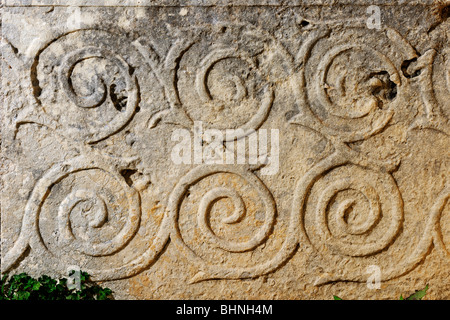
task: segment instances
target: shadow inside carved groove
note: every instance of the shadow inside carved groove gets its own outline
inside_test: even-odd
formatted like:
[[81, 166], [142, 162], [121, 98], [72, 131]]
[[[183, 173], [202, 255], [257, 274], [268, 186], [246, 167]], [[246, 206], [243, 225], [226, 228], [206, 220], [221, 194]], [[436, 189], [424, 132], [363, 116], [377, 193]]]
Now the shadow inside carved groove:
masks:
[[130, 178], [137, 173], [137, 170], [127, 169], [123, 169], [125, 170], [121, 170], [120, 173], [125, 180], [125, 181], [128, 185], [128, 186], [132, 187], [134, 182], [132, 182], [134, 181]]
[[401, 66], [401, 71], [402, 69], [403, 75], [407, 78], [412, 78], [420, 76], [422, 70], [420, 69], [416, 70], [414, 73], [410, 74], [407, 71], [411, 64], [417, 62], [417, 58], [412, 58], [414, 59], [406, 60], [404, 61]]
[[382, 71], [374, 73], [370, 73], [368, 78], [379, 82], [373, 86], [372, 93], [374, 95], [381, 99], [394, 100], [397, 95], [397, 86], [394, 82], [390, 80], [390, 74], [386, 71]]
[[122, 113], [126, 107], [127, 101], [128, 98], [120, 93], [120, 90], [117, 94], [116, 91], [117, 86], [116, 84], [112, 84], [110, 87], [110, 96], [115, 108]]
[[441, 22], [445, 21], [450, 15], [450, 5], [442, 3], [437, 3], [432, 11], [434, 15], [438, 17]]

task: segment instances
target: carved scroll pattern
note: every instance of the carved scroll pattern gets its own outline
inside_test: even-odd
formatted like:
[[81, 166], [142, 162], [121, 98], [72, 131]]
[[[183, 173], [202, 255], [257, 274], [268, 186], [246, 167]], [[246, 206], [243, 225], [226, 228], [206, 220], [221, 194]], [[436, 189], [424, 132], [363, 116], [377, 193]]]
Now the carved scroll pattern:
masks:
[[[119, 51], [116, 37], [99, 30], [81, 30], [62, 35], [39, 50], [32, 65], [31, 78], [35, 106], [43, 111], [44, 122], [62, 132], [67, 137], [83, 144], [94, 144], [117, 133], [131, 121], [140, 103], [139, 80], [134, 74], [133, 54], [144, 59], [164, 90], [167, 104], [152, 116], [150, 128], [163, 119], [191, 128], [195, 120], [215, 119], [208, 126], [220, 129], [243, 128], [243, 137], [263, 124], [271, 111], [278, 81], [290, 81], [299, 106], [297, 114], [288, 121], [315, 130], [332, 142], [336, 152], [311, 168], [297, 183], [287, 232], [277, 251], [262, 262], [236, 266], [237, 259], [270, 243], [274, 226], [277, 222], [277, 206], [273, 195], [261, 179], [247, 167], [208, 165], [195, 167], [180, 179], [168, 197], [166, 212], [146, 250], [125, 263], [111, 268], [103, 267], [108, 260], [132, 245], [141, 222], [142, 210], [139, 190], [127, 183], [114, 160], [99, 154], [89, 155], [91, 149], [83, 147], [82, 156], [55, 165], [38, 181], [27, 205], [19, 239], [2, 261], [4, 271], [12, 268], [29, 246], [53, 263], [56, 270], [66, 271], [57, 255], [64, 255], [76, 265], [85, 260], [89, 272], [97, 279], [117, 279], [127, 277], [144, 270], [156, 260], [169, 240], [199, 269], [193, 280], [254, 278], [274, 271], [290, 258], [298, 245], [307, 245], [316, 250], [323, 261], [334, 261], [337, 267], [344, 264], [363, 265], [391, 247], [404, 227], [402, 195], [392, 174], [399, 164], [398, 160], [383, 162], [368, 158], [348, 147], [348, 143], [367, 139], [385, 130], [398, 107], [408, 102], [407, 78], [402, 69], [402, 63], [420, 56], [395, 30], [387, 28], [379, 33], [383, 43], [390, 43], [399, 50], [396, 54], [366, 42], [363, 31], [354, 28], [351, 42], [338, 31], [322, 27], [309, 32], [296, 56], [291, 56], [273, 37], [258, 29], [242, 26], [221, 27], [208, 36], [201, 31], [175, 42], [164, 58], [138, 40], [130, 44], [131, 54]], [[448, 256], [448, 249], [441, 236], [439, 219], [448, 201], [448, 188], [442, 192], [432, 209], [426, 229], [416, 249], [406, 260], [384, 272], [383, 281], [397, 277], [413, 269], [426, 256], [433, 241]], [[40, 217], [49, 207], [53, 208], [54, 229], [58, 237], [51, 245], [47, 243], [52, 238], [39, 230]], [[353, 274], [329, 270], [317, 284], [340, 280], [365, 281], [364, 270]], [[427, 90], [423, 90], [424, 102], [431, 118], [438, 102]], [[433, 76], [431, 64], [424, 64], [421, 81], [422, 86], [428, 86]], [[101, 185], [89, 184], [89, 174], [94, 171], [105, 180]], [[282, 64], [284, 73], [272, 73], [273, 64]], [[437, 128], [448, 133], [448, 125], [439, 119]], [[58, 204], [51, 194], [66, 191]], [[74, 189], [64, 189], [64, 181], [70, 177]], [[434, 61], [435, 51], [430, 53], [420, 60]], [[72, 107], [64, 111], [57, 107], [67, 102]], [[180, 67], [184, 64], [193, 71], [180, 73]], [[81, 48], [73, 48], [74, 39], [83, 43]], [[229, 214], [216, 217], [218, 207]], [[61, 127], [58, 120], [63, 118], [68, 127]], [[352, 60], [356, 65], [346, 66], [344, 62]], [[107, 41], [95, 41], [100, 34]], [[226, 71], [225, 64], [234, 67]], [[195, 108], [199, 102], [204, 109]], [[28, 121], [26, 117], [17, 121]]]
[[[396, 30], [386, 28], [370, 39], [364, 38], [362, 29], [351, 29], [352, 35], [347, 41], [344, 31], [335, 32], [324, 26], [310, 32], [296, 56], [300, 71], [294, 84], [301, 102], [297, 115], [291, 119], [291, 123], [314, 129], [330, 139], [336, 152], [315, 166], [298, 182], [292, 210], [293, 214], [300, 214], [300, 243], [308, 243], [317, 253], [325, 272], [317, 279], [316, 284], [342, 280], [367, 281], [367, 267], [374, 264], [382, 268], [382, 281], [395, 278], [412, 270], [428, 253], [434, 237], [439, 243], [437, 222], [429, 222], [415, 249], [395, 264], [389, 263], [385, 253], [395, 249], [400, 231], [408, 228], [404, 223], [404, 206], [402, 196], [392, 173], [400, 163], [400, 158], [384, 161], [372, 159], [348, 147], [348, 143], [365, 140], [385, 129], [400, 106], [407, 105], [410, 88], [409, 77], [404, 71], [405, 61], [416, 61], [419, 55]], [[435, 205], [430, 220], [436, 219], [443, 199]], [[376, 39], [377, 44], [371, 44], [371, 39]]]

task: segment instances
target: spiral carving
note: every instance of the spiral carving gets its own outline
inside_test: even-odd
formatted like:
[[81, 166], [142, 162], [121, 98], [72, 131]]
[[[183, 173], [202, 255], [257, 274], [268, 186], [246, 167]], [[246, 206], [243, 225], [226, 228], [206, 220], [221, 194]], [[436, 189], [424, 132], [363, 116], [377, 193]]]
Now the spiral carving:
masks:
[[[324, 29], [312, 32], [306, 40], [297, 55], [297, 62], [303, 66], [298, 75], [298, 97], [302, 103], [298, 121], [302, 124], [315, 129], [329, 136], [334, 136], [349, 142], [365, 139], [377, 133], [386, 126], [392, 117], [396, 106], [405, 101], [405, 82], [400, 71], [403, 61], [417, 56], [413, 48], [393, 30], [387, 29], [377, 37], [371, 37], [380, 42], [372, 44], [364, 35], [364, 30], [352, 29], [351, 42], [346, 40], [346, 32], [336, 34], [330, 30]], [[401, 60], [397, 51], [385, 49], [398, 47], [404, 56]]]
[[[55, 223], [60, 234], [58, 246], [64, 248], [64, 251], [78, 252], [92, 256], [106, 256], [117, 252], [129, 242], [139, 227], [140, 215], [140, 202], [138, 192], [130, 187], [118, 176], [112, 175], [106, 171], [95, 168], [84, 168], [81, 172], [74, 171], [70, 176], [71, 180], [75, 179], [75, 186], [69, 194], [63, 198], [58, 208], [57, 223]], [[94, 183], [87, 189], [90, 176], [94, 176], [109, 187]], [[42, 232], [44, 239], [46, 234], [44, 225]], [[117, 207], [119, 203], [123, 205], [123, 209]], [[43, 204], [44, 212], [47, 205]], [[64, 179], [59, 184], [64, 185]]]
[[[392, 240], [396, 233], [400, 222], [401, 209], [394, 207], [393, 212], [396, 216], [391, 227], [392, 232], [387, 232], [382, 235], [378, 234], [371, 239], [370, 235], [376, 227], [381, 217], [381, 206], [378, 193], [375, 188], [349, 176], [344, 180], [333, 181], [330, 186], [324, 189], [320, 195], [318, 200], [315, 219], [320, 237], [320, 241], [324, 242], [329, 241], [326, 245], [331, 247], [340, 254], [348, 256], [363, 256], [378, 252], [386, 247]], [[347, 197], [340, 200], [342, 193], [348, 193]], [[360, 200], [365, 204], [359, 204]]]
[[311, 204], [314, 208], [306, 211], [306, 215], [312, 215], [314, 228], [307, 230], [308, 237], [317, 248], [327, 248], [335, 254], [352, 257], [367, 256], [378, 252], [386, 248], [395, 238], [400, 228], [402, 219], [402, 201], [395, 183], [387, 176], [383, 176], [356, 166], [345, 166], [336, 168], [330, 171], [317, 182], [313, 188], [309, 197], [314, 199], [317, 192], [317, 203]]
[[[333, 116], [343, 118], [348, 118], [355, 119], [364, 117], [378, 108], [382, 108], [384, 103], [388, 100], [395, 99], [396, 93], [392, 87], [400, 84], [399, 74], [390, 60], [378, 51], [373, 51], [373, 49], [364, 45], [358, 45], [348, 44], [335, 47], [327, 52], [318, 65], [318, 80], [315, 84], [319, 99], [323, 107]], [[376, 74], [369, 74], [361, 79], [353, 79], [358, 81], [360, 86], [368, 91], [355, 91], [356, 97], [351, 98], [355, 103], [350, 108], [346, 108], [346, 104], [349, 102], [345, 97], [347, 93], [353, 94], [352, 90], [356, 90], [357, 85], [354, 83], [348, 83], [352, 80], [344, 77], [337, 77], [335, 85], [332, 88], [328, 83], [332, 67], [336, 62], [340, 56], [353, 51], [359, 51], [364, 54], [372, 56], [373, 59], [381, 62], [386, 70], [384, 82], [382, 78], [383, 72]], [[380, 90], [386, 91], [378, 96], [374, 93]], [[348, 87], [353, 84], [353, 88]]]
[[232, 199], [234, 210], [233, 214], [223, 219], [221, 223], [231, 224], [239, 222], [244, 217], [246, 212], [245, 205], [240, 195], [235, 190], [219, 187], [220, 188], [215, 188], [207, 192], [200, 202], [198, 211], [197, 220], [199, 226], [202, 232], [213, 242], [220, 248], [233, 252], [239, 252], [253, 249], [252, 241], [241, 243], [229, 242], [217, 236], [208, 224], [208, 217], [215, 202], [224, 198]]
[[248, 241], [242, 242], [229, 241], [217, 236], [211, 229], [208, 224], [207, 218], [211, 212], [211, 208], [215, 202], [223, 198], [227, 198], [232, 200], [234, 211], [231, 215], [223, 219], [221, 223], [232, 224], [241, 221], [245, 215], [246, 211], [245, 204], [239, 194], [234, 190], [220, 187], [211, 190], [207, 192], [200, 202], [198, 212], [198, 224], [203, 233], [217, 246], [225, 250], [232, 252], [242, 252], [254, 249], [256, 247], [261, 244], [268, 235], [274, 219], [275, 214], [274, 209], [267, 205], [266, 208], [268, 211], [268, 217], [265, 223], [257, 233]]
[[[81, 189], [72, 192], [61, 202], [58, 212], [58, 224], [60, 235], [60, 245], [69, 245], [85, 254], [93, 256], [103, 256], [112, 254], [118, 251], [129, 241], [136, 231], [138, 225], [140, 209], [138, 200], [134, 199], [128, 222], [119, 233], [112, 238], [100, 243], [93, 243], [88, 240], [112, 218], [109, 215], [107, 201], [95, 191]], [[78, 237], [74, 235], [73, 228], [70, 221], [70, 214], [78, 207], [80, 207], [80, 219], [86, 220], [80, 228]]]
[[[369, 159], [373, 151], [391, 150], [388, 141], [404, 142], [404, 151], [421, 139], [406, 137], [403, 116], [415, 118], [420, 112], [409, 86], [418, 80], [424, 104], [425, 120], [419, 124], [448, 134], [450, 114], [447, 101], [450, 83], [450, 53], [445, 41], [442, 50], [429, 49], [420, 57], [400, 34], [389, 28], [371, 31], [375, 36], [367, 37], [367, 28], [341, 26], [331, 30], [323, 21], [302, 30], [293, 41], [278, 40], [258, 28], [240, 25], [199, 27], [172, 45], [160, 39], [144, 41], [149, 47], [133, 42], [139, 53], [122, 37], [99, 30], [78, 30], [61, 35], [40, 49], [31, 65], [31, 77], [34, 102], [45, 111], [34, 114], [36, 105], [19, 112], [16, 127], [30, 122], [53, 126], [68, 137], [87, 143], [96, 143], [117, 133], [131, 122], [142, 100], [142, 115], [119, 144], [109, 143], [104, 151], [134, 157], [126, 165], [101, 154], [98, 148], [62, 143], [60, 160], [75, 152], [83, 155], [55, 164], [60, 154], [52, 150], [39, 167], [52, 166], [41, 177], [28, 197], [20, 235], [13, 248], [1, 258], [7, 271], [32, 247], [32, 259], [41, 260], [36, 266], [46, 265], [62, 272], [71, 264], [81, 266], [97, 280], [110, 280], [132, 276], [151, 265], [164, 250], [169, 238], [197, 273], [192, 280], [253, 278], [272, 272], [282, 265], [301, 247], [295, 261], [307, 261], [305, 276], [311, 265], [332, 275], [327, 280], [366, 281], [364, 266], [375, 263], [383, 268], [382, 280], [394, 278], [412, 270], [430, 251], [432, 244], [448, 258], [450, 254], [445, 217], [450, 197], [449, 187], [445, 187], [434, 203], [421, 239], [409, 237], [422, 227], [413, 204], [408, 206], [404, 217], [402, 196], [394, 176], [398, 176], [401, 188], [412, 190], [403, 174], [409, 166], [398, 166], [400, 162]], [[164, 206], [171, 181], [187, 167], [168, 164], [167, 151], [170, 145], [160, 137], [169, 136], [174, 125], [188, 126], [194, 121], [203, 121], [206, 129], [242, 129], [230, 139], [240, 139], [262, 126], [268, 117], [276, 95], [279, 104], [272, 123], [283, 124], [285, 118], [318, 132], [321, 140], [314, 147], [310, 133], [293, 131], [283, 145], [301, 146], [303, 154], [295, 153], [282, 163], [282, 178], [287, 180], [310, 168], [297, 184], [291, 212], [285, 215], [284, 204], [290, 200], [287, 187], [276, 181], [277, 177], [267, 178], [269, 187], [276, 186], [280, 198], [279, 209], [270, 190], [257, 175], [258, 165], [250, 167], [210, 165], [196, 167], [180, 178]], [[132, 174], [153, 171], [153, 163], [171, 170], [154, 173], [163, 183], [150, 192], [148, 179], [139, 180]], [[145, 57], [154, 73], [146, 84], [140, 74], [150, 71], [140, 64]], [[9, 153], [30, 142], [48, 143], [32, 135], [23, 143], [12, 144]], [[437, 181], [445, 181], [446, 164], [436, 163]], [[22, 107], [22, 98], [6, 112], [14, 118]], [[155, 80], [165, 89], [161, 97], [151, 90]], [[389, 122], [393, 123], [392, 131], [403, 139], [387, 139]], [[8, 49], [14, 55], [21, 56], [21, 46]], [[294, 60], [289, 54], [301, 43], [301, 48]], [[292, 105], [296, 112], [284, 113], [283, 105]], [[141, 215], [142, 204], [148, 204], [151, 209]], [[120, 171], [132, 162], [132, 173]], [[280, 125], [282, 135], [290, 128]], [[365, 141], [380, 132], [380, 138]], [[28, 184], [19, 193], [27, 193]], [[305, 137], [305, 145], [297, 143]], [[167, 115], [166, 121], [155, 127]]]
[[[280, 254], [259, 265], [246, 264], [246, 258], [265, 247], [275, 224], [276, 208], [272, 195], [262, 182], [251, 172], [238, 167], [213, 165], [197, 167], [184, 176], [174, 189], [169, 199], [168, 207], [174, 228], [171, 237], [179, 249], [193, 262], [199, 265], [201, 272], [194, 281], [217, 278], [226, 279], [254, 277], [272, 271], [283, 262], [294, 249], [295, 244], [291, 243], [284, 248]], [[186, 213], [192, 210], [197, 213], [195, 217]]]
[[[292, 73], [293, 67], [292, 58], [274, 38], [255, 28], [234, 25], [223, 26], [203, 39], [195, 43], [181, 56], [176, 85], [182, 106], [187, 112], [190, 118], [195, 121], [202, 121], [206, 127], [221, 130], [230, 129], [242, 129], [242, 133], [237, 136], [238, 139], [259, 128], [265, 121], [270, 111], [274, 97], [274, 88], [276, 83], [283, 83]], [[202, 106], [197, 105], [201, 100]], [[278, 65], [273, 64], [274, 59]]]
[[[127, 56], [129, 60], [133, 58], [133, 52], [120, 52], [127, 40], [111, 36], [106, 32], [98, 30], [80, 30], [63, 35], [51, 42], [38, 52], [31, 74], [36, 101], [41, 105], [47, 113], [59, 118], [59, 123], [65, 124], [64, 133], [74, 139], [92, 143], [102, 140], [117, 132], [127, 124], [134, 114], [139, 101], [139, 93], [137, 80], [133, 73], [133, 67], [121, 56]], [[82, 47], [74, 51], [72, 43], [82, 43]], [[62, 108], [62, 104], [72, 106]], [[100, 36], [103, 41], [97, 41]], [[117, 41], [121, 42], [120, 46]]]
[[[243, 53], [237, 53], [232, 49], [217, 49], [208, 54], [200, 63], [201, 67], [197, 72], [196, 81], [196, 90], [203, 102], [209, 103], [213, 101], [216, 97], [213, 98], [213, 96], [208, 85], [208, 77], [211, 70], [218, 63], [223, 60], [230, 59], [238, 59], [245, 63], [248, 68], [256, 68], [255, 61], [250, 58], [252, 57]], [[240, 102], [247, 96], [248, 92], [244, 79], [235, 74], [228, 74], [224, 76], [224, 81], [230, 81], [235, 90], [232, 95], [228, 96], [230, 101]], [[263, 103], [263, 109], [267, 109], [267, 102]], [[217, 99], [221, 99], [220, 95]]]
[[[82, 267], [96, 279], [101, 280], [121, 278], [135, 274], [150, 264], [158, 256], [168, 239], [168, 234], [163, 226], [165, 221], [160, 222], [160, 227], [150, 240], [135, 239], [141, 223], [141, 199], [138, 191], [126, 181], [109, 158], [96, 154], [88, 157], [82, 156], [56, 165], [48, 171], [36, 185], [26, 207], [21, 233], [13, 248], [7, 254], [4, 261], [7, 269], [21, 256], [28, 246], [39, 253], [39, 257], [51, 268], [64, 273], [68, 265], [76, 265]], [[152, 246], [144, 247], [144, 251], [137, 253], [133, 244], [137, 241], [150, 241]]]
[[[427, 238], [415, 249], [409, 260], [402, 261], [401, 266], [385, 256], [392, 250], [396, 250], [398, 238], [404, 222], [403, 200], [395, 180], [386, 168], [381, 169], [367, 159], [359, 157], [345, 149], [339, 148], [336, 152], [310, 169], [298, 183], [294, 198], [292, 216], [298, 215], [299, 244], [313, 248], [313, 257], [323, 269], [323, 275], [317, 279], [316, 284], [345, 280], [356, 281], [367, 281], [366, 267], [375, 264], [383, 269], [383, 279], [389, 279], [412, 269], [420, 261], [427, 249]], [[293, 220], [294, 227], [297, 222]]]
[[[182, 184], [183, 188], [175, 188], [174, 192], [171, 197], [171, 209], [175, 210], [176, 204], [182, 202], [189, 184], [196, 184], [201, 180], [211, 178], [218, 175], [218, 179], [228, 180], [232, 181], [231, 186], [222, 186], [213, 188], [204, 194], [198, 203], [197, 217], [196, 221], [200, 230], [209, 240], [213, 246], [232, 252], [244, 252], [253, 249], [262, 243], [267, 237], [274, 222], [275, 216], [275, 206], [274, 201], [270, 193], [259, 179], [248, 172], [230, 169], [224, 167], [219, 170], [206, 167], [201, 167], [188, 174], [183, 180], [189, 181], [187, 185]], [[228, 214], [220, 220], [219, 224], [231, 225], [243, 222], [247, 215], [254, 214], [254, 206], [261, 202], [264, 213], [264, 221], [249, 240], [240, 242], [226, 239], [217, 235], [211, 228], [213, 206], [221, 199], [231, 199], [231, 206], [221, 206], [224, 208], [232, 208], [231, 214]], [[260, 199], [250, 199], [244, 200], [238, 191], [231, 187], [234, 183], [240, 185], [244, 183], [249, 184], [256, 192], [255, 196]], [[248, 210], [250, 205], [253, 210]], [[179, 215], [174, 211], [174, 216]]]

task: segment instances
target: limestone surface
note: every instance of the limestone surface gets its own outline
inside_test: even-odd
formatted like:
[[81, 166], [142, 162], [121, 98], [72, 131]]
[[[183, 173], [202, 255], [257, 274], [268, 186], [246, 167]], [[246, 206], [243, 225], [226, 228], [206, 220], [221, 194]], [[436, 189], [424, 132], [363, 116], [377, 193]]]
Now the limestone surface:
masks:
[[352, 0], [243, 1], [219, 0], [113, 0], [4, 0], [1, 6], [1, 267], [2, 273], [67, 275], [69, 270], [79, 268], [114, 291], [116, 299], [332, 299], [334, 294], [346, 299], [397, 299], [430, 285], [425, 299], [450, 299], [450, 26], [448, 1]]

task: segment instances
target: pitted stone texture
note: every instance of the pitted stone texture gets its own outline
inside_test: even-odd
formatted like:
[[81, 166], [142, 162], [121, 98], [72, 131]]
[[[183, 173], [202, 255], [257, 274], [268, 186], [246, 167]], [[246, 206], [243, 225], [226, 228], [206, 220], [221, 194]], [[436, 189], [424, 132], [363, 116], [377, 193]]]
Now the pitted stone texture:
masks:
[[[1, 247], [2, 272], [64, 275], [75, 265], [112, 288], [119, 299], [330, 299], [334, 294], [347, 299], [394, 299], [429, 285], [428, 299], [450, 298], [450, 248], [450, 93], [449, 4], [444, 1], [341, 1], [313, 0], [293, 2], [267, 1], [252, 4], [247, 1], [111, 1], [5, 1], [2, 12]], [[243, 141], [246, 160], [256, 151], [251, 147], [252, 133], [265, 131], [272, 140], [277, 133], [279, 145], [271, 141], [258, 149], [261, 161], [221, 163], [196, 158], [196, 148], [235, 151]], [[189, 164], [174, 162], [173, 153], [181, 147], [174, 133], [187, 133]], [[372, 28], [366, 23], [374, 11], [367, 8], [375, 4], [381, 13], [380, 28]], [[220, 134], [212, 143], [207, 131]], [[382, 282], [377, 290], [370, 285], [378, 278]], [[232, 138], [224, 134], [230, 129], [238, 130]]]

